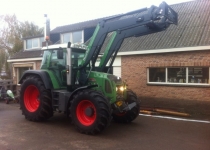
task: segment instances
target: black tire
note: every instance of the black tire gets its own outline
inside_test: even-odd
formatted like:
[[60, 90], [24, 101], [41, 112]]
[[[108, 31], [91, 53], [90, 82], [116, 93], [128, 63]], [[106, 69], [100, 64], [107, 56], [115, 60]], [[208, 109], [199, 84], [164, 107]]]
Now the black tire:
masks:
[[23, 82], [21, 86], [20, 97], [19, 101], [20, 105], [20, 109], [22, 110], [22, 114], [26, 116], [24, 117], [28, 120], [33, 121], [43, 121], [53, 116], [53, 112], [51, 99], [51, 95], [50, 91], [46, 89], [41, 79], [35, 76], [28, 76]]
[[133, 91], [129, 90], [127, 92], [127, 98], [126, 102], [127, 104], [131, 104], [131, 103], [135, 102], [138, 104], [130, 110], [126, 112], [120, 113], [114, 113], [112, 114], [113, 118], [113, 120], [119, 123], [129, 123], [133, 121], [135, 119], [136, 119], [139, 114], [140, 110], [140, 102], [139, 102], [137, 97], [135, 93]]
[[93, 90], [84, 90], [77, 93], [72, 101], [70, 111], [72, 122], [75, 126], [78, 131], [85, 134], [96, 134], [101, 132], [102, 131], [110, 124], [111, 120], [111, 107], [108, 101], [100, 92]]

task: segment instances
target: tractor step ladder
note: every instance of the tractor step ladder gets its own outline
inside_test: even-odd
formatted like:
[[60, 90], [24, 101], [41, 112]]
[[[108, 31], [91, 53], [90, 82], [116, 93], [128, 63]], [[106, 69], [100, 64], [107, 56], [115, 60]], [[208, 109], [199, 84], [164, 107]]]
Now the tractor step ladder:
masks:
[[52, 105], [54, 110], [56, 110], [59, 106], [59, 91], [58, 90], [56, 91], [52, 91]]

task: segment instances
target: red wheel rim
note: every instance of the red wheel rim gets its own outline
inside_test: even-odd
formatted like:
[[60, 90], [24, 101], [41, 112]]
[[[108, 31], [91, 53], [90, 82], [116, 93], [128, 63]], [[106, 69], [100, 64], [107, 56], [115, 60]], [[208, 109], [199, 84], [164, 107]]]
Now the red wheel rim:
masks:
[[[78, 105], [76, 109], [76, 113], [77, 117], [81, 124], [86, 125], [84, 126], [89, 126], [93, 124], [96, 119], [96, 109], [93, 103], [87, 100], [82, 100]], [[92, 110], [92, 114], [91, 115], [87, 115], [85, 111], [87, 110], [85, 109], [87, 109], [90, 108]]]
[[24, 93], [24, 102], [26, 109], [30, 112], [34, 112], [38, 109], [40, 104], [39, 97], [39, 91], [37, 87], [33, 85], [31, 85], [27, 87]]

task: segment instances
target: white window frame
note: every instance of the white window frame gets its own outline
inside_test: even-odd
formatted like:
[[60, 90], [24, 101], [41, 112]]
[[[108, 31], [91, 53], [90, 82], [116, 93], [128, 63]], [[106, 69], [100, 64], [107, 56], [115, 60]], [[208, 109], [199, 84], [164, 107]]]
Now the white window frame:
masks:
[[[186, 83], [178, 83], [168, 82], [168, 68], [174, 68], [172, 67], [163, 67], [166, 69], [165, 72], [166, 73], [165, 76], [166, 76], [165, 78], [165, 82], [149, 82], [149, 69], [151, 68], [147, 68], [147, 84], [156, 85], [172, 85], [176, 86], [178, 85], [183, 86], [181, 85], [186, 86], [210, 86], [210, 67], [208, 67], [206, 68], [209, 68], [209, 76], [208, 83], [188, 83], [188, 74], [189, 76], [188, 71], [189, 73], [188, 68], [190, 67], [186, 67], [180, 66], [180, 68], [186, 68]], [[205, 67], [207, 66], [199, 66], [199, 67], [203, 68], [201, 67]], [[189, 66], [192, 67], [197, 67], [195, 66]], [[155, 67], [153, 68], [157, 68], [159, 67]], [[176, 68], [178, 67], [173, 67]]]
[[70, 34], [70, 39], [69, 40], [71, 43], [71, 33], [64, 33], [60, 35], [61, 37], [60, 36], [61, 42], [62, 43], [64, 43], [64, 35], [66, 34]]
[[[39, 38], [27, 39], [25, 41], [25, 50], [30, 50], [38, 48], [41, 48], [42, 46], [41, 38], [43, 37], [41, 37]], [[28, 40], [32, 40], [32, 48], [27, 48], [27, 42]], [[37, 40], [38, 39], [38, 46], [36, 47], [33, 46], [33, 40]]]
[[[73, 42], [72, 43], [73, 39], [73, 32], [68, 32], [66, 33], [64, 33], [60, 34], [61, 43], [64, 43], [64, 38], [62, 37], [66, 34], [70, 34], [70, 39], [69, 40], [72, 44]], [[78, 32], [81, 31], [82, 33], [82, 39], [81, 43], [84, 43], [84, 30], [77, 30], [79, 31], [74, 31], [74, 32]]]

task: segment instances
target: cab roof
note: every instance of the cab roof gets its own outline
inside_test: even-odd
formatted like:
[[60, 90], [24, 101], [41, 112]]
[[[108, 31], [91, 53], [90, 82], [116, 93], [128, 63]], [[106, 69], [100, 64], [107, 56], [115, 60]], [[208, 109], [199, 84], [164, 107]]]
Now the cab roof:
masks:
[[[47, 47], [43, 47], [42, 50], [52, 49], [61, 48], [67, 48], [67, 43], [63, 44], [60, 44], [50, 45]], [[87, 50], [88, 47], [84, 44], [82, 43], [73, 43], [75, 44], [71, 44], [71, 48], [74, 48]]]

